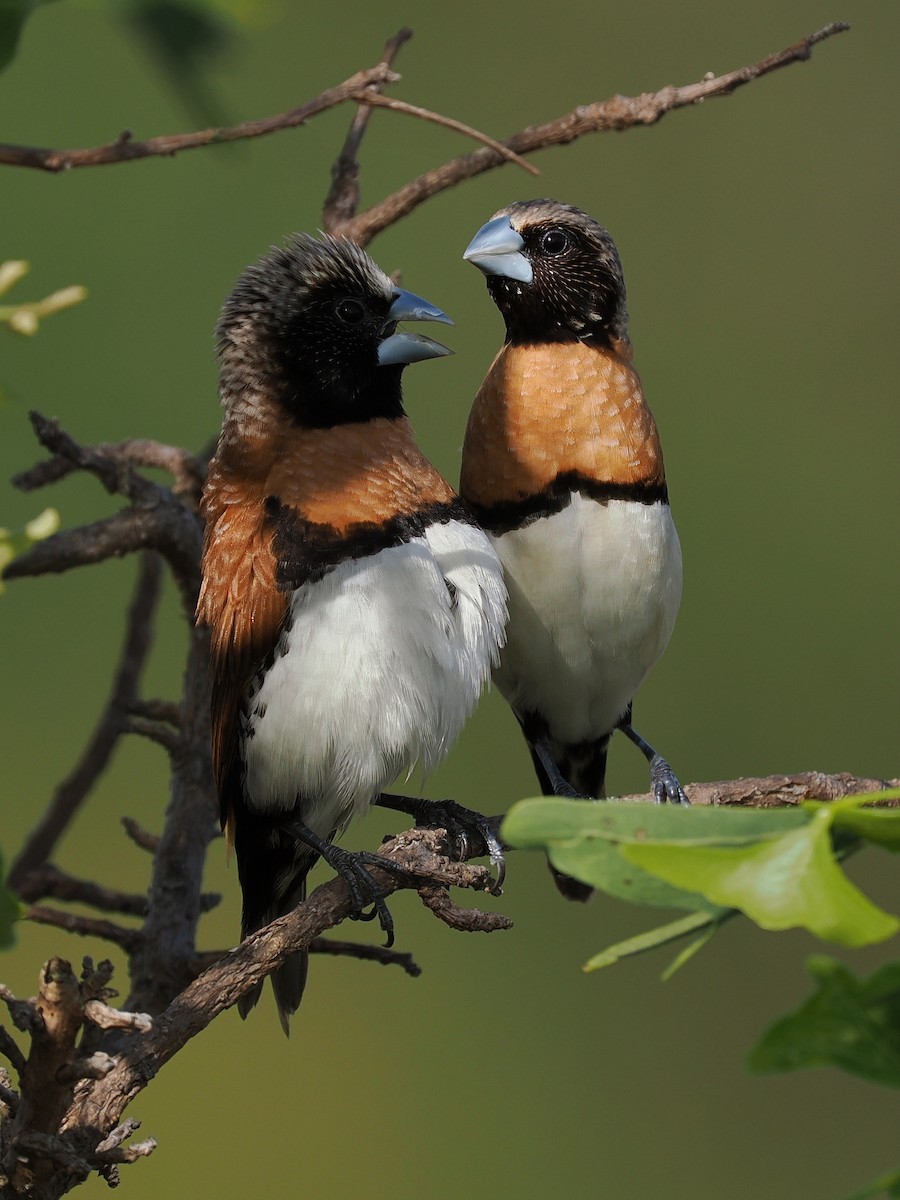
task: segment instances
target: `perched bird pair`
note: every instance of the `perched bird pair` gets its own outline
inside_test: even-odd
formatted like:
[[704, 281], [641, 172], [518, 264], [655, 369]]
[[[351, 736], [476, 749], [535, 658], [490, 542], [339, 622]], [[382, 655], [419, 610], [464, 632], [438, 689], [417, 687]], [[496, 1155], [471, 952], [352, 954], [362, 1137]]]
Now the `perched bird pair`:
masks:
[[[395, 329], [400, 320], [448, 320], [438, 308], [396, 287], [362, 250], [345, 240], [300, 235], [247, 269], [226, 303], [218, 326], [224, 423], [203, 498], [206, 533], [198, 616], [211, 630], [213, 669], [213, 759], [224, 827], [235, 848], [242, 891], [244, 937], [292, 909], [304, 896], [307, 873], [320, 855], [347, 879], [358, 914], [371, 903], [390, 937], [390, 917], [367, 867], [384, 859], [337, 848], [334, 837], [374, 801], [428, 818], [429, 804], [382, 795], [389, 782], [418, 763], [428, 770], [444, 757], [471, 711], [503, 647], [509, 585], [509, 641], [496, 679], [523, 726], [543, 788], [558, 794], [602, 796], [607, 742], [620, 727], [647, 753], [658, 798], [685, 799], [670, 769], [630, 728], [630, 698], [669, 638], [680, 591], [680, 555], [668, 508], [658, 438], [631, 364], [620, 264], [609, 235], [578, 209], [538, 200], [510, 207], [482, 228], [465, 255], [489, 276], [489, 288], [507, 323], [507, 340], [476, 400], [465, 442], [461, 500], [419, 451], [402, 408], [401, 373], [405, 365], [449, 352], [429, 339]], [[283, 1027], [301, 1000], [307, 955], [298, 953], [274, 972], [273, 985]], [[457, 807], [433, 817], [475, 826], [502, 865], [487, 822]], [[239, 1005], [244, 1016], [259, 997], [257, 987]], [[578, 896], [582, 886], [562, 878], [561, 889]]]

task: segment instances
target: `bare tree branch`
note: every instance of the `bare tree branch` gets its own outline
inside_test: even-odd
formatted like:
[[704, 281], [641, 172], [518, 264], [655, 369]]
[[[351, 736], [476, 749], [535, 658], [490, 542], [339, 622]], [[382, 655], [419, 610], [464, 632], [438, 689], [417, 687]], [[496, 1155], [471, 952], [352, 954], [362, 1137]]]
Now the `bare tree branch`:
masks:
[[104, 1155], [117, 1148], [141, 1126], [141, 1122], [129, 1118], [111, 1132], [97, 1147], [96, 1151], [97, 1155]]
[[503, 914], [463, 908], [455, 904], [445, 886], [428, 886], [419, 888], [419, 895], [425, 907], [451, 928], [466, 932], [492, 932], [512, 928], [512, 921]]
[[8, 1060], [20, 1077], [24, 1069], [26, 1060], [18, 1045], [6, 1028], [0, 1025], [0, 1054]]
[[372, 92], [364, 95], [360, 100], [361, 104], [370, 107], [379, 107], [413, 116], [417, 118], [455, 131], [480, 142], [500, 155], [503, 159], [520, 167], [528, 173], [535, 176], [540, 174], [538, 169], [527, 162], [505, 144], [463, 122], [395, 98], [385, 96]]
[[142, 939], [141, 930], [120, 926], [108, 921], [67, 912], [42, 905], [34, 904], [26, 908], [25, 918], [38, 924], [49, 925], [78, 935], [95, 937], [110, 941], [122, 947], [127, 953], [132, 954], [138, 950]]
[[142, 557], [137, 581], [127, 616], [125, 637], [109, 700], [76, 768], [58, 787], [47, 810], [11, 866], [7, 883], [14, 892], [24, 887], [29, 873], [45, 863], [109, 761], [121, 730], [124, 715], [134, 702], [153, 636], [153, 622], [161, 591], [161, 562], [155, 554], [146, 554]]
[[153, 862], [148, 914], [139, 951], [131, 959], [132, 990], [125, 1007], [158, 1013], [194, 976], [196, 926], [203, 909], [201, 886], [203, 869], [208, 843], [219, 835], [218, 807], [212, 775], [211, 752], [208, 631], [195, 627], [191, 631], [181, 710], [181, 745], [169, 756], [172, 767], [170, 799], [163, 831]]
[[[787, 48], [756, 63], [723, 75], [680, 87], [668, 86], [654, 93], [645, 93], [635, 97], [614, 96], [607, 100], [579, 107], [559, 118], [528, 128], [505, 139], [502, 144], [519, 155], [526, 155], [547, 147], [566, 144], [593, 132], [621, 131], [634, 126], [654, 124], [670, 111], [716, 97], [728, 95], [740, 87], [787, 65], [809, 59], [815, 44], [850, 28], [845, 22], [834, 22]], [[404, 217], [430, 198], [471, 178], [502, 165], [504, 161], [496, 151], [484, 147], [459, 157], [425, 173], [340, 227], [339, 233], [365, 246], [378, 234]]]
[[160, 840], [158, 835], [152, 834], [145, 830], [132, 818], [125, 816], [120, 819], [127, 835], [136, 845], [154, 855], [158, 849]]
[[[76, 1100], [66, 1124], [88, 1125], [103, 1130], [115, 1127], [125, 1106], [178, 1050], [249, 989], [293, 953], [309, 945], [319, 935], [348, 917], [352, 908], [349, 893], [343, 881], [335, 878], [316, 889], [308, 900], [218, 960], [184, 989], [161, 1013], [151, 1034], [127, 1045], [115, 1070]], [[439, 830], [411, 830], [390, 839], [378, 851], [426, 880], [485, 890], [494, 882], [488, 869], [464, 863], [452, 863], [437, 852], [443, 842]], [[411, 884], [380, 871], [372, 871], [386, 895]]]
[[[122, 447], [103, 448], [80, 445], [55, 422], [33, 412], [29, 415], [38, 439], [57, 458], [64, 458], [76, 468], [94, 474], [110, 493], [120, 494], [132, 501], [132, 507], [91, 525], [59, 533], [35, 544], [7, 566], [3, 574], [8, 580], [64, 571], [142, 549], [155, 549], [167, 559], [181, 594], [183, 605], [192, 622], [199, 585], [199, 566], [203, 527], [193, 499], [186, 499], [138, 474], [129, 456], [118, 452]], [[26, 473], [25, 485], [28, 490], [34, 485], [36, 468]], [[60, 476], [51, 471], [49, 481]]]
[[208, 129], [191, 133], [159, 136], [145, 141], [134, 141], [129, 130], [109, 144], [84, 149], [62, 150], [16, 145], [0, 144], [0, 165], [29, 167], [51, 172], [60, 172], [75, 168], [125, 162], [151, 157], [172, 156], [182, 151], [257, 137], [303, 125], [312, 118], [334, 107], [357, 97], [361, 90], [371, 86], [395, 81], [399, 78], [382, 63], [368, 70], [357, 72], [341, 84], [326, 90], [309, 102], [288, 112], [262, 119], [247, 121], [232, 127]]
[[175, 729], [179, 729], [181, 725], [180, 709], [176, 703], [156, 698], [136, 699], [131, 706], [132, 715], [146, 718], [152, 720], [167, 723]]
[[[332, 182], [323, 207], [323, 227], [330, 231], [356, 214], [360, 197], [358, 152], [372, 114], [372, 107], [359, 104], [343, 146], [331, 169]], [[403, 45], [413, 36], [413, 30], [403, 27], [386, 44], [380, 65], [390, 68]], [[369, 91], [380, 93], [387, 84], [386, 80], [369, 85]]]
[[[693, 805], [705, 805], [753, 807], [779, 807], [795, 805], [805, 800], [833, 801], [848, 796], [883, 790], [892, 787], [900, 787], [900, 780], [885, 780], [856, 777], [848, 773], [828, 774], [815, 772], [689, 784], [686, 789]], [[652, 802], [654, 798], [651, 793], [626, 796], [622, 799]]]
[[[69, 1110], [56, 1128], [15, 1117], [22, 1134], [9, 1141], [15, 1169], [23, 1169], [20, 1157], [24, 1147], [38, 1162], [27, 1169], [57, 1170], [68, 1153], [95, 1167], [104, 1160], [96, 1142], [119, 1129], [123, 1110], [173, 1055], [245, 992], [297, 950], [315, 944], [323, 933], [348, 917], [352, 904], [344, 881], [335, 878], [321, 886], [299, 907], [220, 957], [176, 995], [149, 1027], [146, 1019], [111, 1009], [83, 996], [104, 988], [109, 969], [106, 963], [96, 973], [88, 963], [80, 1007], [72, 1001], [80, 1019], [132, 1030], [132, 1036], [117, 1044], [113, 1068], [98, 1060], [97, 1078], [85, 1078], [78, 1059], [93, 1056], [74, 1053], [74, 1038], [69, 1038], [67, 1053], [57, 1065], [53, 1088], [58, 1112], [60, 1096], [70, 1095]], [[443, 858], [447, 838], [441, 829], [408, 830], [382, 844], [381, 853], [408, 869], [415, 878], [400, 879], [376, 869], [375, 876], [386, 895], [409, 886], [418, 890], [427, 904], [457, 928], [485, 929], [509, 927], [503, 915], [459, 909], [442, 898], [450, 885], [489, 890], [494, 882], [489, 869]], [[752, 804], [795, 803], [807, 798], [827, 799], [879, 789], [888, 781], [813, 773], [689, 786], [698, 803]], [[33, 1043], [27, 1065], [42, 1062], [33, 1042], [41, 1039], [47, 1015], [43, 989], [36, 1007], [16, 999], [0, 985], [0, 998], [5, 999], [20, 1026], [31, 1028]], [[44, 973], [64, 994], [74, 987], [68, 966], [55, 959]], [[65, 1081], [80, 1073], [81, 1081], [73, 1093]], [[20, 1109], [32, 1102], [24, 1085]], [[72, 1183], [51, 1192], [60, 1196]], [[66, 1009], [65, 994], [57, 1004]], [[475, 854], [486, 848], [472, 845]], [[53, 1138], [53, 1143], [32, 1139]]]
[[157, 156], [172, 156], [179, 151], [254, 137], [301, 125], [314, 116], [350, 99], [368, 107], [383, 106], [448, 125], [491, 144], [421, 175], [362, 214], [348, 219], [344, 214], [355, 211], [358, 200], [358, 168], [354, 156], [365, 130], [365, 121], [355, 122], [334, 169], [334, 181], [325, 203], [325, 227], [365, 246], [378, 234], [432, 196], [477, 175], [542, 148], [569, 143], [586, 134], [655, 123], [668, 112], [712, 97], [728, 95], [739, 87], [788, 64], [809, 59], [814, 45], [849, 28], [846, 22], [834, 22], [778, 53], [725, 75], [630, 98], [619, 96], [578, 108], [560, 118], [524, 130], [498, 143], [468, 126], [411, 105], [383, 97], [379, 89], [399, 79], [387, 66], [409, 35], [402, 29], [386, 47], [384, 60], [375, 67], [359, 73], [297, 109], [262, 120], [245, 122], [233, 127], [159, 137], [142, 142], [132, 141], [129, 131], [105, 146], [66, 151], [0, 144], [0, 164], [31, 167], [53, 172]]
[[329, 956], [356, 958], [361, 961], [369, 961], [384, 965], [395, 965], [401, 967], [406, 974], [414, 978], [422, 974], [421, 968], [410, 953], [397, 951], [381, 946], [376, 946], [328, 938], [314, 938], [308, 948], [311, 953]]
[[[120, 443], [100, 443], [95, 448], [98, 457], [131, 466], [142, 466], [165, 470], [173, 477], [175, 493], [192, 496], [198, 500], [206, 473], [204, 460], [182, 449], [149, 439], [128, 439]], [[81, 464], [61, 454], [56, 454], [51, 458], [40, 462], [13, 477], [12, 482], [20, 491], [28, 492], [58, 481], [83, 468]]]
[[138, 716], [128, 716], [123, 723], [123, 732], [144, 737], [156, 743], [170, 754], [174, 754], [182, 746], [182, 740], [178, 733], [170, 724]]
[[[370, 961], [383, 965], [393, 965], [401, 967], [405, 973], [414, 978], [420, 976], [422, 971], [410, 953], [397, 951], [381, 946], [321, 937], [312, 940], [307, 948], [311, 954], [335, 957], [349, 957], [364, 961]], [[199, 952], [195, 959], [195, 976], [200, 974], [230, 952], [225, 949], [210, 951]]]
[[141, 1033], [149, 1033], [153, 1027], [153, 1019], [149, 1014], [116, 1009], [109, 1006], [99, 999], [90, 999], [84, 1005], [84, 1017], [93, 1024], [103, 1029], [126, 1029]]
[[27, 1162], [19, 1152], [23, 1146], [22, 1138], [31, 1138], [35, 1135], [56, 1138], [66, 1111], [73, 1099], [73, 1083], [60, 1080], [61, 1071], [75, 1058], [75, 1041], [82, 1022], [82, 1008], [79, 984], [67, 962], [54, 957], [41, 970], [38, 996], [34, 1004], [42, 1019], [32, 1028], [30, 1049], [22, 1076], [19, 1108], [9, 1133], [9, 1144], [14, 1148], [4, 1156], [2, 1168], [16, 1190], [22, 1190], [45, 1177], [49, 1168], [48, 1160], [60, 1161], [51, 1148], [45, 1147], [36, 1162]]
[[25, 903], [32, 903], [47, 897], [60, 900], [87, 904], [102, 911], [137, 916], [145, 916], [147, 908], [146, 894], [128, 893], [104, 887], [92, 881], [78, 879], [60, 870], [49, 862], [30, 869], [17, 889], [18, 898]]

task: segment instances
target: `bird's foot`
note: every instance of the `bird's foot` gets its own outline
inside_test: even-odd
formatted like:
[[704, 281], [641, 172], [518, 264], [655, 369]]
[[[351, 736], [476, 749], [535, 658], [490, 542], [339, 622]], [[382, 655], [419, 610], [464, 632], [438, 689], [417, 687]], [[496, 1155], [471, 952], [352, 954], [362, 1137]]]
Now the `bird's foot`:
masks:
[[384, 793], [376, 802], [381, 806], [403, 812], [415, 818], [417, 825], [444, 828], [452, 844], [452, 856], [459, 861], [464, 861], [471, 856], [473, 835], [484, 844], [492, 867], [496, 872], [496, 878], [490, 890], [491, 895], [500, 895], [505, 877], [505, 857], [503, 847], [497, 835], [496, 825], [493, 820], [452, 800], [433, 801], [415, 797], [398, 796]]
[[667, 760], [658, 754], [654, 754], [650, 760], [651, 788], [658, 804], [669, 802], [675, 804], [689, 806], [690, 802], [684, 789]]
[[352, 908], [351, 919], [366, 921], [377, 919], [386, 937], [385, 948], [391, 947], [394, 942], [394, 926], [393, 919], [385, 901], [385, 893], [368, 868], [375, 867], [406, 881], [418, 878], [409, 868], [382, 856], [366, 851], [349, 851], [321, 838], [301, 823], [295, 823], [292, 827], [296, 836], [317, 851], [320, 856], [345, 882], [350, 893]]

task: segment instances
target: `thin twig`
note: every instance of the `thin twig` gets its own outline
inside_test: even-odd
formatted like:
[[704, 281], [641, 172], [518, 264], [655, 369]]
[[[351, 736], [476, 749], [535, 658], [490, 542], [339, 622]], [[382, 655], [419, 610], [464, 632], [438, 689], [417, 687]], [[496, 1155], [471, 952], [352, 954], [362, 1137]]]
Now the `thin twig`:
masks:
[[507, 161], [519, 166], [534, 177], [540, 174], [538, 169], [527, 162], [505, 144], [478, 130], [458, 120], [401, 100], [371, 92], [360, 95], [360, 103], [372, 107], [380, 107], [403, 113], [452, 130], [481, 142], [498, 153]]
[[50, 863], [46, 863], [30, 871], [23, 879], [17, 890], [18, 897], [25, 903], [34, 903], [45, 898], [87, 904], [102, 911], [137, 916], [146, 916], [147, 906], [146, 895], [125, 892], [103, 886], [92, 881], [80, 879], [67, 874]]
[[146, 1013], [128, 1011], [115, 1008], [98, 999], [93, 999], [86, 1002], [84, 1006], [84, 1016], [92, 1023], [103, 1029], [124, 1029], [143, 1034], [151, 1032], [153, 1025], [153, 1018]]
[[[579, 107], [559, 118], [525, 129], [503, 140], [505, 147], [521, 156], [552, 146], [566, 144], [592, 132], [620, 131], [638, 125], [654, 124], [670, 111], [711, 98], [728, 95], [741, 86], [792, 63], [807, 60], [816, 44], [850, 28], [845, 22], [834, 22], [791, 46], [756, 63], [721, 76], [680, 87], [666, 87], [656, 92], [633, 97], [615, 96], [601, 102]], [[365, 246], [378, 234], [404, 217], [433, 196], [505, 163], [498, 152], [485, 147], [454, 159], [421, 175], [350, 221], [341, 230], [343, 235]]]
[[247, 121], [232, 127], [208, 129], [191, 133], [159, 136], [145, 141], [133, 141], [128, 133], [107, 144], [83, 149], [62, 150], [18, 145], [0, 144], [0, 165], [28, 167], [57, 173], [80, 167], [104, 165], [160, 156], [170, 157], [182, 151], [262, 136], [281, 130], [303, 126], [309, 119], [358, 96], [360, 90], [371, 85], [398, 81], [398, 77], [381, 63], [370, 69], [358, 72], [341, 84], [326, 90], [306, 104], [287, 112], [263, 119]]
[[127, 928], [104, 920], [66, 912], [43, 905], [34, 904], [26, 907], [25, 918], [38, 924], [49, 925], [82, 936], [91, 936], [110, 941], [120, 946], [128, 953], [134, 953], [138, 948], [143, 937], [140, 930]]
[[177, 729], [181, 727], [181, 715], [179, 706], [175, 702], [154, 698], [145, 699], [137, 698], [131, 706], [131, 712], [134, 716], [138, 716], [157, 721], [165, 722]]
[[0, 1026], [0, 1054], [7, 1059], [20, 1077], [25, 1067], [26, 1058], [18, 1044], [5, 1027]]
[[109, 1135], [95, 1147], [95, 1155], [102, 1155], [117, 1148], [135, 1132], [141, 1127], [141, 1122], [135, 1119], [129, 1118], [111, 1131]]
[[107, 765], [122, 729], [124, 714], [134, 702], [142, 673], [153, 640], [153, 621], [161, 593], [162, 572], [160, 559], [154, 554], [144, 554], [141, 559], [138, 576], [126, 620], [125, 636], [109, 699], [77, 765], [71, 774], [59, 784], [46, 811], [10, 868], [8, 884], [13, 891], [24, 885], [30, 873], [45, 863]]
[[[381, 946], [321, 937], [312, 940], [307, 948], [310, 953], [339, 957], [350, 957], [363, 961], [370, 961], [385, 965], [393, 965], [401, 967], [410, 977], [418, 977], [423, 972], [410, 953], [397, 951]], [[195, 959], [195, 975], [200, 974], [230, 952], [225, 949], [199, 952]]]
[[127, 835], [137, 846], [154, 855], [159, 848], [159, 836], [151, 833], [143, 828], [138, 822], [127, 816], [123, 816], [120, 821]]
[[[359, 104], [349, 129], [343, 146], [332, 168], [332, 182], [323, 207], [323, 229], [332, 233], [342, 224], [356, 214], [360, 198], [358, 152], [372, 114], [372, 107]], [[380, 64], [390, 69], [401, 47], [414, 35], [410, 29], [402, 28], [386, 43]], [[381, 93], [386, 81], [369, 85], [369, 91]]]
[[[150, 506], [160, 501], [166, 490], [142, 476], [134, 468], [138, 459], [121, 452], [121, 446], [82, 445], [63, 429], [59, 421], [32, 410], [28, 415], [37, 439], [54, 457], [50, 462], [61, 459], [69, 462], [72, 470], [83, 470], [95, 475], [110, 494], [120, 494], [133, 501]], [[40, 478], [40, 463], [13, 481], [23, 490], [29, 491], [60, 478], [58, 467], [50, 467], [46, 479]]]
[[183, 745], [180, 735], [167, 723], [137, 716], [127, 716], [123, 723], [123, 732], [144, 737], [154, 742], [163, 748], [171, 755], [176, 753]]
[[422, 970], [410, 953], [396, 951], [377, 945], [370, 945], [328, 938], [314, 938], [308, 948], [311, 953], [329, 956], [350, 957], [365, 961], [370, 961], [385, 965], [395, 965], [401, 967], [407, 975], [414, 978], [421, 975]]
[[15, 1027], [23, 1032], [33, 1032], [41, 1027], [42, 1023], [40, 1015], [31, 1000], [18, 999], [5, 984], [0, 983], [0, 998], [6, 1005]]
[[[148, 439], [134, 438], [118, 443], [100, 443], [93, 449], [103, 458], [129, 466], [144, 466], [166, 471], [173, 479], [175, 493], [185, 495], [192, 495], [198, 499], [205, 477], [205, 465], [201, 458], [183, 449]], [[62, 455], [55, 455], [14, 476], [11, 483], [20, 490], [29, 492], [56, 482], [83, 468], [80, 464]]]
[[418, 893], [424, 905], [445, 924], [454, 929], [466, 932], [493, 932], [513, 928], [513, 921], [504, 914], [464, 908], [455, 903], [446, 887], [429, 885], [418, 888]]
[[148, 1156], [156, 1149], [158, 1144], [156, 1138], [149, 1137], [140, 1142], [124, 1148], [120, 1147], [111, 1149], [102, 1153], [96, 1153], [93, 1160], [108, 1163], [118, 1163], [127, 1164], [134, 1163], [139, 1158]]
[[57, 422], [32, 411], [30, 419], [38, 439], [53, 455], [67, 459], [77, 468], [95, 475], [109, 492], [126, 496], [132, 503], [132, 507], [90, 525], [56, 534], [37, 543], [9, 563], [3, 572], [3, 578], [9, 580], [59, 572], [144, 549], [156, 549], [167, 561], [180, 592], [183, 606], [192, 623], [199, 586], [199, 564], [203, 524], [195, 504], [139, 474], [130, 461], [105, 455], [98, 446], [81, 446]]

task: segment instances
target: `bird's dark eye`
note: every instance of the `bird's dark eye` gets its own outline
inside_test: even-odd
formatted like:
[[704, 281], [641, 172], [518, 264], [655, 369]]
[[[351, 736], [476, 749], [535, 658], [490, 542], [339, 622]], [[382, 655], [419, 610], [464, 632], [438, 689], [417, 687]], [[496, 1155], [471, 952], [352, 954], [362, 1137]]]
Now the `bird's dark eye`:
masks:
[[546, 254], [552, 256], [560, 255], [568, 249], [570, 245], [570, 240], [569, 236], [565, 231], [558, 229], [547, 231], [542, 237], [540, 243], [541, 250]]
[[362, 322], [365, 316], [365, 307], [360, 301], [352, 299], [345, 299], [337, 303], [335, 310], [336, 314], [341, 321], [349, 325], [356, 325]]

